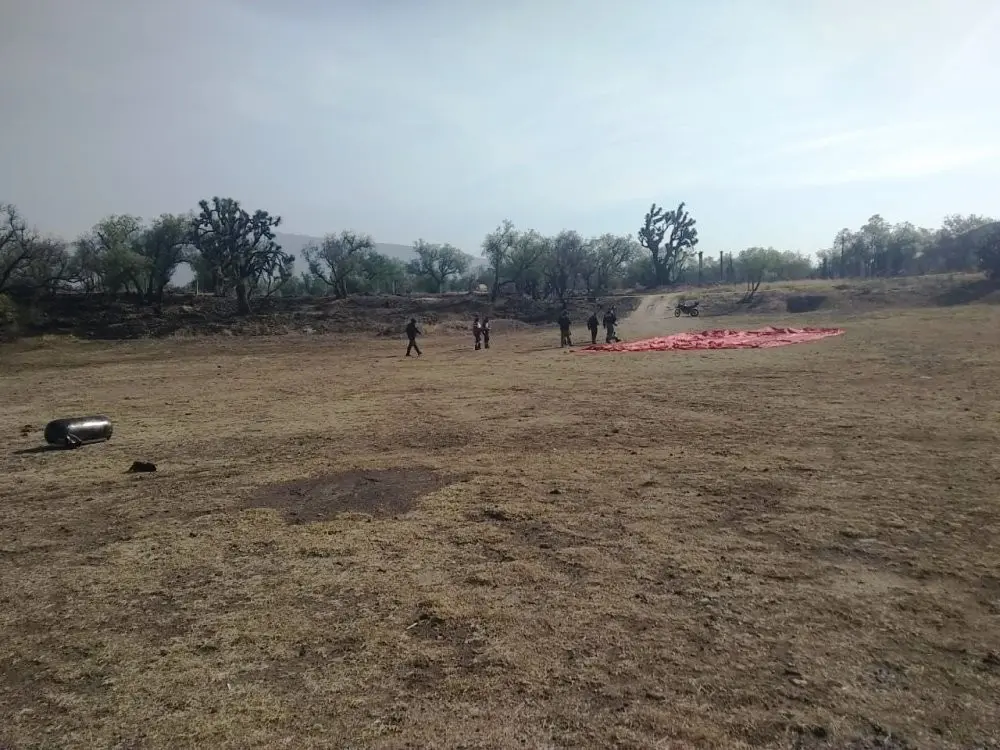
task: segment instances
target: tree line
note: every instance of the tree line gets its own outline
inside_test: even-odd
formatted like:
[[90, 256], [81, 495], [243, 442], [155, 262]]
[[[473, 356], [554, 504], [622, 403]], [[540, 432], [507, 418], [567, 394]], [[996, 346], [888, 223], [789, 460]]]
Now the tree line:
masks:
[[746, 283], [748, 297], [765, 281], [886, 276], [981, 270], [1000, 277], [1000, 234], [996, 220], [975, 214], [946, 216], [939, 229], [920, 228], [909, 223], [891, 224], [876, 214], [857, 230], [841, 229], [831, 246], [813, 255], [754, 246], [735, 253], [706, 254], [698, 250], [697, 224], [683, 203], [669, 210], [653, 203], [634, 235], [609, 233], [587, 239], [572, 229], [548, 236], [505, 220], [484, 238], [481, 248], [483, 264], [473, 267], [471, 258], [452, 245], [417, 240], [413, 246], [415, 257], [409, 264], [378, 252], [372, 235], [348, 230], [326, 235], [320, 242], [302, 249], [306, 268], [296, 273], [294, 257], [282, 249], [274, 234], [282, 219], [264, 210], [247, 211], [236, 199], [213, 197], [188, 214], [164, 214], [147, 223], [132, 215], [109, 215], [71, 243], [33, 231], [13, 204], [0, 204], [0, 294], [19, 296], [72, 292], [103, 295], [133, 294], [152, 305], [160, 304], [177, 268], [186, 262], [194, 271], [196, 290], [236, 298], [240, 312], [249, 313], [254, 298], [307, 295], [345, 297], [349, 294], [466, 291], [485, 286], [493, 300], [510, 293], [564, 301], [573, 294], [599, 295], [616, 288], [655, 287], [717, 283]]
[[43, 235], [31, 228], [14, 204], [0, 204], [0, 293], [21, 297], [73, 292], [89, 295], [134, 295], [149, 304], [160, 305], [178, 267], [187, 263], [194, 272], [193, 286], [197, 291], [235, 298], [242, 313], [250, 312], [254, 298], [311, 295], [341, 298], [357, 293], [384, 293], [466, 291], [485, 285], [493, 297], [508, 292], [562, 299], [582, 289], [593, 295], [625, 282], [625, 268], [635, 259], [640, 245], [629, 236], [607, 235], [586, 239], [573, 230], [549, 238], [533, 230], [520, 230], [507, 220], [483, 242], [484, 264], [473, 268], [472, 259], [450, 243], [437, 244], [419, 238], [413, 245], [414, 259], [407, 263], [378, 252], [372, 235], [349, 230], [329, 234], [301, 251], [306, 268], [296, 273], [295, 258], [277, 243], [275, 231], [281, 224], [281, 217], [260, 209], [249, 212], [235, 199], [215, 197], [199, 202], [198, 209], [187, 214], [164, 214], [147, 223], [132, 215], [110, 215], [72, 242]]
[[838, 232], [831, 247], [819, 253], [818, 263], [821, 274], [833, 278], [858, 277], [880, 277], [980, 270], [990, 272], [996, 271], [991, 259], [996, 243], [997, 219], [974, 214], [965, 215], [953, 214], [945, 217], [938, 229], [918, 227], [908, 222], [892, 224], [876, 213], [858, 230], [845, 228]]
[[295, 258], [276, 241], [275, 231], [283, 220], [265, 210], [249, 211], [231, 197], [199, 201], [198, 209], [187, 214], [164, 214], [147, 223], [133, 215], [112, 215], [104, 218], [71, 243], [32, 230], [14, 204], [0, 204], [0, 293], [21, 297], [71, 292], [112, 296], [131, 294], [150, 304], [161, 304], [179, 265], [188, 264], [194, 272], [193, 287], [198, 291], [236, 298], [241, 313], [250, 312], [252, 299], [277, 295], [326, 295], [341, 297], [357, 292], [412, 290], [442, 291], [453, 278], [468, 271], [470, 259], [451, 245], [437, 245], [419, 239], [415, 244], [416, 257], [409, 265], [377, 252], [371, 235], [348, 231], [326, 235], [321, 241], [302, 249], [307, 270], [295, 275]]

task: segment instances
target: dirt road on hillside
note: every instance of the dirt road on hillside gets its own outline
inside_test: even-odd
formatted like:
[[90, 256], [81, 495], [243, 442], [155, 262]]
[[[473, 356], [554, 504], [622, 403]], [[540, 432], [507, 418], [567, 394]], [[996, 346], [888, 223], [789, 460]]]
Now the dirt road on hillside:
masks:
[[648, 295], [644, 297], [637, 308], [622, 321], [622, 330], [619, 334], [626, 338], [632, 339], [648, 335], [667, 334], [681, 328], [673, 315], [673, 310], [676, 303], [677, 293]]

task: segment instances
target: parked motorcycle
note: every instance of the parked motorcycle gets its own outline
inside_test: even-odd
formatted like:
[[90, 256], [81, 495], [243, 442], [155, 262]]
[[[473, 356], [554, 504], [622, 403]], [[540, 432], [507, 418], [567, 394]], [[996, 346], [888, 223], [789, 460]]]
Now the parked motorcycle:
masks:
[[697, 317], [700, 313], [698, 307], [699, 303], [696, 301], [691, 303], [679, 302], [675, 308], [674, 313], [675, 317], [679, 317], [683, 314], [692, 317]]

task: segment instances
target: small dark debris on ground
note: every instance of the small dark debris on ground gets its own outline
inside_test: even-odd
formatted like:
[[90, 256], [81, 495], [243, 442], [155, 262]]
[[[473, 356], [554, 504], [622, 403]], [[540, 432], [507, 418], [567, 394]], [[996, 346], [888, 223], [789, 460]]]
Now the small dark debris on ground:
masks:
[[1000, 669], [1000, 654], [990, 651], [982, 659], [982, 665], [986, 668]]
[[262, 487], [249, 500], [246, 507], [261, 507], [282, 510], [288, 523], [306, 523], [329, 520], [344, 512], [363, 513], [378, 517], [389, 517], [406, 513], [411, 509], [417, 499], [446, 485], [449, 480], [432, 470], [423, 468], [360, 471], [356, 470]]
[[134, 461], [126, 473], [138, 473], [155, 472], [157, 469], [155, 464], [150, 462]]
[[483, 518], [502, 522], [511, 520], [511, 516], [507, 512], [500, 508], [487, 508], [482, 511]]
[[796, 750], [915, 750], [915, 746], [899, 736], [876, 725], [872, 725], [869, 730], [850, 738], [832, 739], [825, 727], [795, 727], [794, 732], [794, 738], [792, 746]]

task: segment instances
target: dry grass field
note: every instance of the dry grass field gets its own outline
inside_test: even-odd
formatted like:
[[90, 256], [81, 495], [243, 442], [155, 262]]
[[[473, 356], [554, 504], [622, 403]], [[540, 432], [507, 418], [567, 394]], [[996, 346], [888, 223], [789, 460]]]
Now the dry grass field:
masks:
[[[1000, 739], [1000, 306], [971, 306], [846, 316], [769, 317], [765, 323], [838, 322], [846, 335], [814, 344], [759, 351], [592, 354], [560, 351], [557, 331], [496, 331], [493, 349], [474, 353], [467, 338], [442, 333], [423, 340], [424, 357], [404, 360], [400, 341], [303, 336], [203, 339], [107, 344], [49, 340], [0, 351], [0, 748], [27, 748], [750, 748], [996, 748]], [[74, 451], [33, 451], [47, 419], [104, 412], [116, 422], [113, 440]], [[663, 320], [664, 305], [650, 304], [623, 325], [623, 336], [718, 326], [720, 321]], [[157, 463], [156, 474], [126, 474], [134, 459]]]

